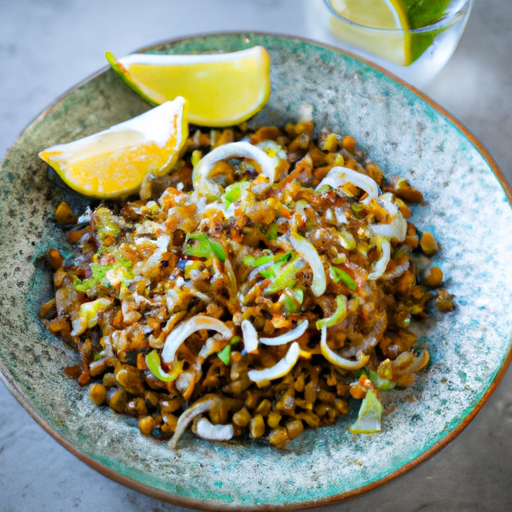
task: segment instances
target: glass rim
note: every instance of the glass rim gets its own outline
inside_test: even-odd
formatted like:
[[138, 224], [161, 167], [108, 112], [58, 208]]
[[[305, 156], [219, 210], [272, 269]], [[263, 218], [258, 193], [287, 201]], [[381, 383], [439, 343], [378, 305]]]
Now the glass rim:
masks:
[[405, 32], [412, 33], [423, 33], [445, 27], [455, 21], [458, 21], [457, 18], [461, 18], [469, 13], [473, 0], [466, 0], [460, 9], [438, 20], [433, 24], [418, 28], [403, 30], [405, 29], [394, 29], [375, 27], [358, 23], [344, 17], [337, 12], [332, 5], [332, 0], [324, 0], [324, 2], [331, 13], [336, 19], [344, 22], [355, 27], [372, 30], [384, 33], [401, 33]]

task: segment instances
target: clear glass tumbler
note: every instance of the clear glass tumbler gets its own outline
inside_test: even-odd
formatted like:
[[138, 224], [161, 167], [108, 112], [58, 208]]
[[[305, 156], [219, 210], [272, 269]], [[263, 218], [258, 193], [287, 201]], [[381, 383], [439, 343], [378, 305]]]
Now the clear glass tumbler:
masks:
[[322, 14], [318, 12], [319, 2], [315, 0], [306, 0], [306, 9], [309, 5], [310, 12], [306, 14], [309, 20], [316, 17], [316, 23], [320, 22], [324, 35], [313, 29], [314, 36], [326, 42], [340, 46], [378, 64], [417, 87], [421, 87], [430, 81], [443, 67], [451, 57], [457, 46], [467, 21], [474, 0], [429, 0], [422, 2], [414, 2], [410, 0], [324, 0], [327, 7]]

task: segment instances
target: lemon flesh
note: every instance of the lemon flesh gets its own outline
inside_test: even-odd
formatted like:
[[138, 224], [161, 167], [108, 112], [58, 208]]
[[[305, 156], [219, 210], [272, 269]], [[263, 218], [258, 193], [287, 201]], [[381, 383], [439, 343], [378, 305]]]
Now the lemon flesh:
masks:
[[110, 52], [105, 55], [114, 70], [126, 84], [152, 104], [159, 104], [181, 95], [187, 99], [189, 121], [197, 125], [221, 127], [234, 125], [243, 122], [260, 110], [267, 103], [270, 93], [270, 59], [265, 49], [257, 46], [250, 49], [232, 53], [219, 54], [189, 55], [135, 54], [116, 60]]
[[162, 175], [171, 170], [178, 160], [180, 151], [187, 139], [188, 133], [184, 98], [178, 97], [172, 102], [167, 102], [141, 115], [103, 131], [72, 142], [53, 146], [39, 153], [40, 157], [51, 166], [72, 189], [86, 196], [102, 199], [122, 198], [138, 191], [147, 174]]
[[441, 19], [451, 0], [440, 0], [436, 2], [419, 2], [415, 0], [331, 0], [332, 7], [340, 16], [354, 24], [331, 17], [331, 28], [333, 32], [339, 39], [377, 55], [391, 62], [404, 66], [408, 66], [417, 60], [431, 45], [438, 34], [445, 29], [441, 28], [419, 32], [410, 32], [410, 30], [430, 25]]
[[335, 11], [345, 18], [355, 23], [369, 27], [385, 29], [403, 29], [403, 21], [401, 18], [400, 7], [397, 9], [393, 3], [389, 0], [331, 0], [331, 4]]

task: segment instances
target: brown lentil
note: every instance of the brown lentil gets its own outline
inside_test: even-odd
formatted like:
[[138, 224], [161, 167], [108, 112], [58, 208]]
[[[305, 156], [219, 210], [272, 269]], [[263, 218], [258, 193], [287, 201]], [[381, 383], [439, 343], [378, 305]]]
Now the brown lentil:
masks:
[[150, 435], [155, 427], [156, 426], [154, 418], [150, 416], [145, 416], [139, 420], [139, 428], [142, 434], [146, 435]]
[[431, 267], [433, 268], [430, 268], [424, 279], [424, 284], [431, 287], [435, 287], [439, 286], [443, 279], [443, 274], [442, 270], [436, 267]]
[[93, 402], [97, 405], [101, 405], [105, 403], [107, 396], [107, 391], [106, 387], [101, 384], [93, 384], [90, 388], [90, 397]]
[[265, 423], [263, 417], [260, 415], [256, 415], [250, 420], [249, 429], [250, 435], [253, 439], [257, 439], [263, 436], [265, 432]]

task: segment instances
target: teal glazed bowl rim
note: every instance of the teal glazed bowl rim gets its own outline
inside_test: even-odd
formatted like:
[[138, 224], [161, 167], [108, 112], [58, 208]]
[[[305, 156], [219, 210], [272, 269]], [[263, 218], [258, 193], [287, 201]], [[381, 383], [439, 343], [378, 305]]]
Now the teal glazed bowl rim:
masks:
[[[360, 494], [376, 487], [400, 475], [437, 452], [458, 435], [476, 415], [494, 390], [503, 376], [512, 358], [511, 335], [508, 329], [508, 335], [500, 337], [503, 347], [499, 348], [499, 359], [494, 367], [489, 370], [488, 378], [478, 385], [478, 400], [468, 404], [461, 414], [446, 424], [446, 432], [440, 433], [432, 442], [414, 451], [408, 460], [396, 463], [393, 468], [378, 474], [350, 488], [335, 492], [332, 487], [324, 492], [321, 488], [308, 498], [261, 500], [247, 499], [229, 500], [229, 494], [222, 494], [222, 481], [217, 486], [220, 498], [214, 494], [191, 495], [184, 492], [173, 492], [151, 485], [152, 480], [139, 478], [139, 473], [127, 470], [123, 473], [116, 464], [112, 464], [107, 457], [95, 456], [68, 435], [60, 432], [60, 419], [52, 423], [36, 404], [32, 390], [20, 383], [17, 361], [5, 359], [0, 337], [0, 376], [10, 391], [35, 421], [63, 446], [81, 460], [104, 475], [135, 490], [161, 500], [185, 507], [213, 510], [292, 510], [308, 508], [330, 503]], [[224, 40], [241, 45], [245, 41], [257, 44], [267, 41], [276, 48], [288, 47], [297, 52], [305, 52], [304, 62], [308, 62], [318, 52], [335, 57], [346, 65], [346, 73], [357, 83], [361, 81], [365, 83], [367, 73], [369, 83], [385, 84], [384, 90], [399, 90], [410, 103], [408, 108], [414, 108], [418, 105], [439, 118], [451, 131], [455, 130], [467, 151], [475, 154], [491, 172], [489, 179], [498, 192], [503, 194], [503, 212], [508, 212], [512, 203], [512, 190], [497, 165], [478, 140], [457, 120], [448, 112], [418, 90], [376, 65], [337, 48], [297, 37], [255, 32], [228, 32], [205, 34], [174, 39], [143, 48], [138, 52], [156, 51], [160, 48], [185, 47], [189, 43], [197, 47], [203, 44], [221, 45]], [[20, 145], [25, 134], [45, 120], [57, 106], [81, 89], [89, 85], [96, 79], [109, 73], [110, 68], [106, 67], [60, 97], [34, 120], [20, 137]], [[217, 447], [200, 444], [197, 455], [206, 455], [210, 449], [215, 457], [218, 451]], [[7, 154], [2, 164], [2, 174], [9, 169], [9, 161], [14, 155], [15, 145]], [[0, 269], [4, 269], [6, 264], [13, 264], [13, 259], [0, 264]], [[32, 263], [37, 260], [36, 252], [30, 255]], [[268, 122], [276, 120], [271, 116], [267, 119], [263, 113], [263, 119]], [[26, 298], [34, 289], [28, 289], [24, 291]], [[293, 115], [288, 112], [277, 112], [277, 115]], [[271, 93], [279, 97], [279, 90]], [[186, 448], [192, 446], [195, 441], [191, 441]], [[122, 94], [131, 95], [131, 90]], [[152, 442], [143, 437], [143, 442]], [[345, 424], [338, 428], [347, 429]], [[306, 478], [310, 476], [305, 468]], [[79, 402], [78, 407], [85, 407]], [[386, 435], [385, 427], [382, 435]], [[361, 441], [363, 447], [366, 441]], [[5, 324], [10, 325], [6, 319]]]

